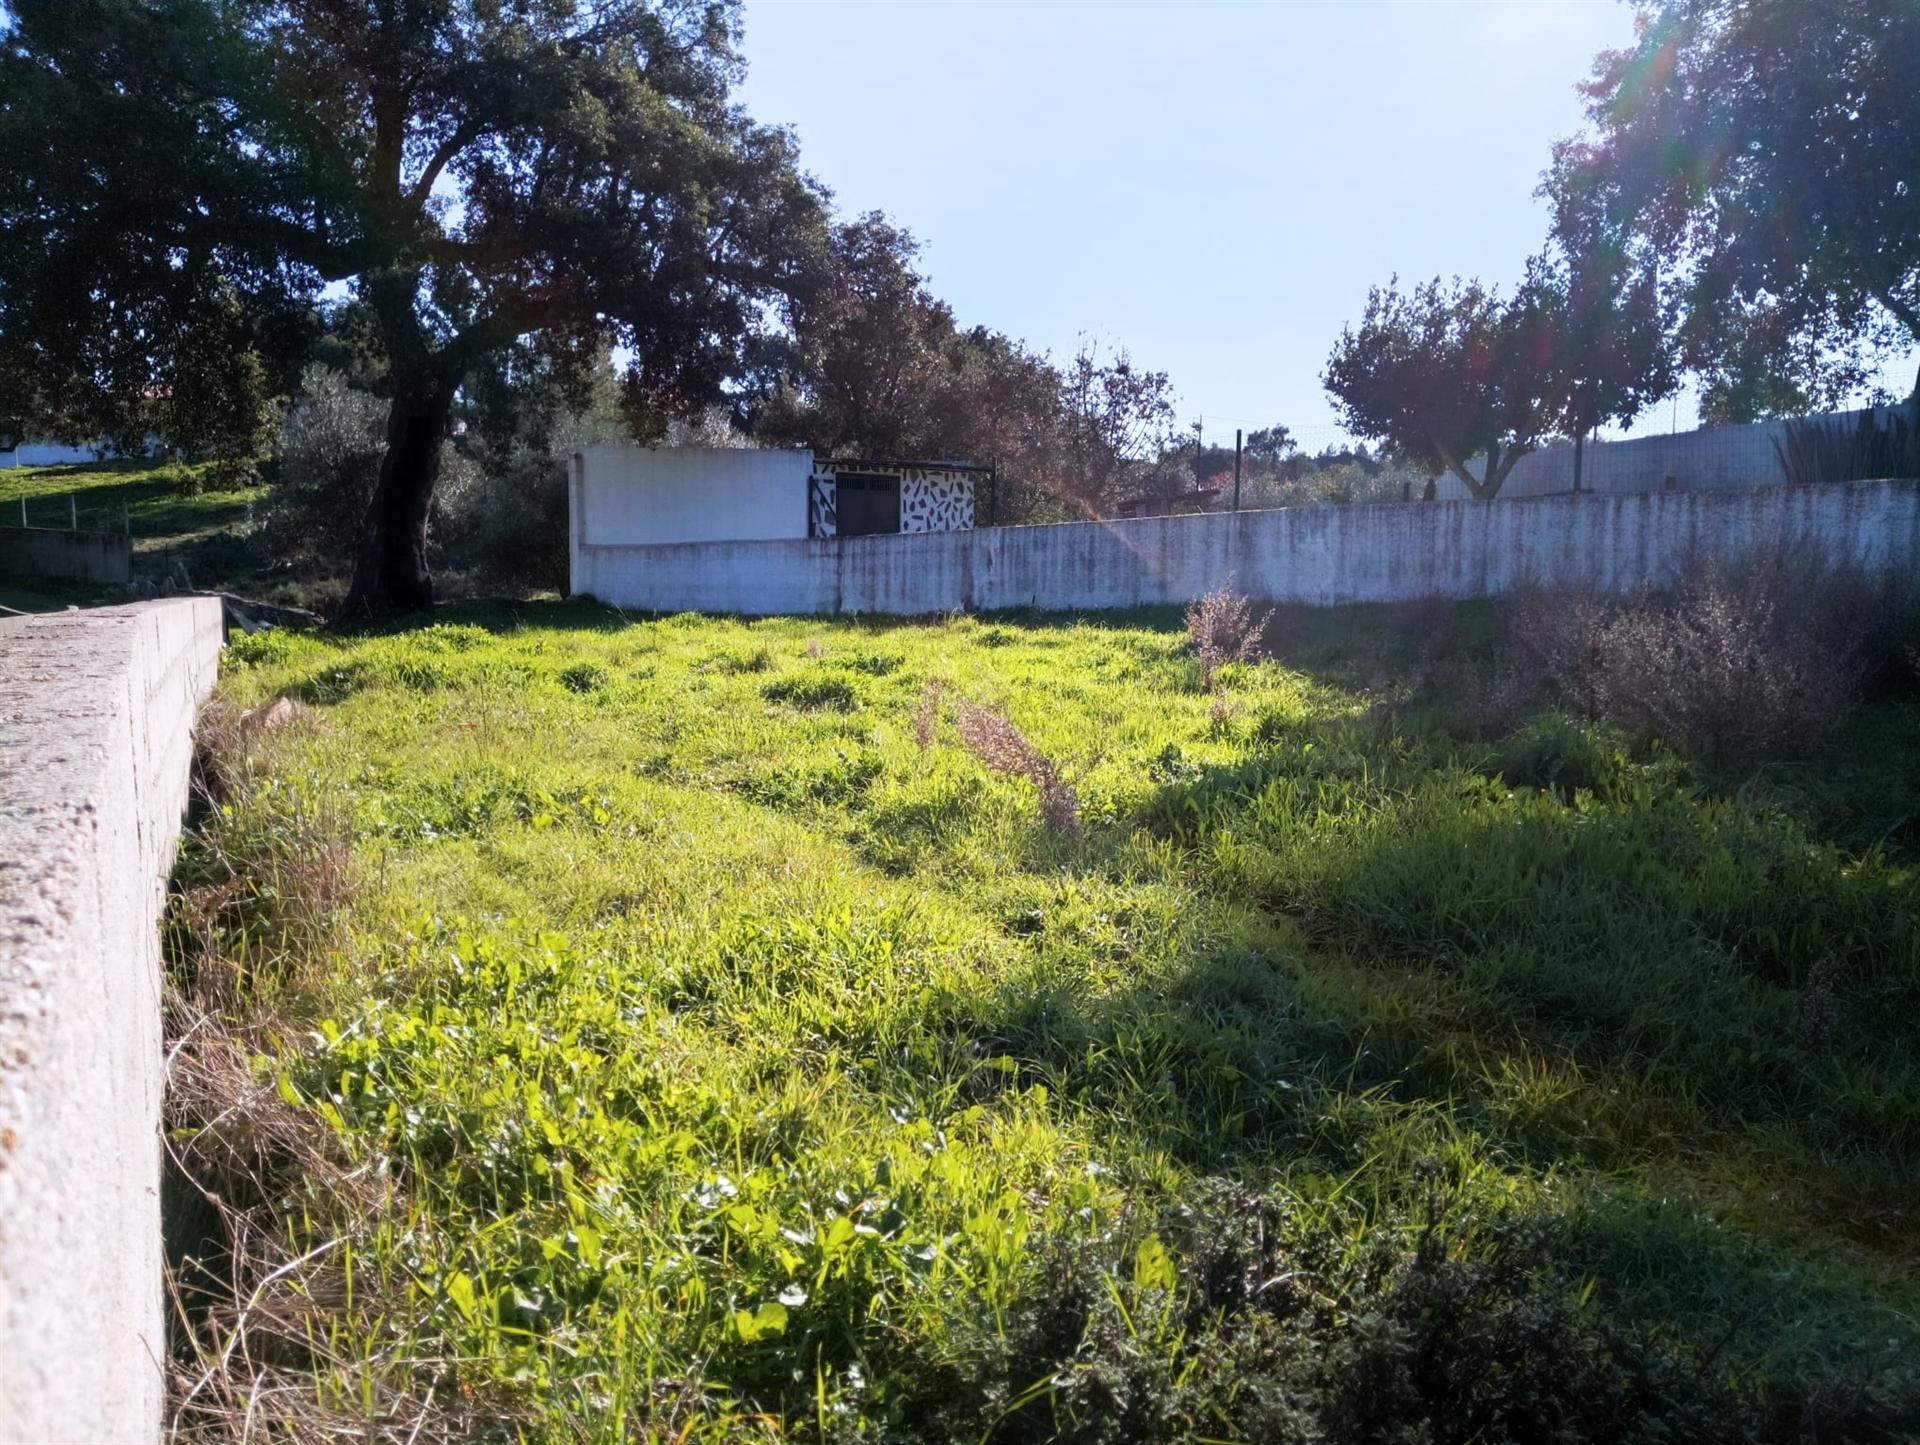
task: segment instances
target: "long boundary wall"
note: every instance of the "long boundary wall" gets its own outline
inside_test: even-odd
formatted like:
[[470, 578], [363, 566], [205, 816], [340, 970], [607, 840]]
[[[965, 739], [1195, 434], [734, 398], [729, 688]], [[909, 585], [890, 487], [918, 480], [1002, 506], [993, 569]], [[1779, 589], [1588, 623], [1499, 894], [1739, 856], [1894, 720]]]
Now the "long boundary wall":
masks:
[[650, 546], [593, 546], [574, 533], [571, 591], [623, 608], [774, 614], [877, 613], [903, 615], [1019, 607], [1082, 610], [1187, 602], [1223, 584], [1264, 599], [1321, 605], [1502, 594], [1528, 578], [1585, 582], [1613, 591], [1671, 579], [1698, 557], [1740, 558], [1774, 547], [1810, 547], [1877, 572], [1920, 562], [1920, 483], [1871, 482], [1711, 491], [1539, 497], [1527, 499], [1306, 508], [861, 538]]
[[39, 615], [0, 622], [0, 1440], [57, 1444], [157, 1441], [162, 1427], [164, 1356], [160, 1128], [163, 1082], [159, 920], [188, 790], [192, 722], [215, 680], [222, 637], [221, 603], [210, 597]]

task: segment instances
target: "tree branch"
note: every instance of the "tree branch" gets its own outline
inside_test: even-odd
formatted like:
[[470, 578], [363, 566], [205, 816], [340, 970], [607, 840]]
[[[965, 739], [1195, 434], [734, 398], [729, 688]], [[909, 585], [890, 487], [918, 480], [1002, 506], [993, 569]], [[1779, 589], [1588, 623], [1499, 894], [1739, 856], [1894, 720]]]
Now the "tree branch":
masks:
[[565, 299], [556, 291], [542, 290], [521, 294], [504, 301], [493, 311], [463, 328], [442, 351], [442, 361], [456, 379], [465, 374], [476, 359], [511, 342], [517, 337], [547, 326], [564, 309]]
[[428, 198], [437, 179], [451, 161], [484, 133], [485, 127], [478, 122], [468, 121], [459, 126], [436, 150], [409, 192], [409, 200], [416, 205], [423, 205]]
[[1475, 499], [1486, 500], [1487, 496], [1482, 484], [1465, 467], [1462, 462], [1454, 457], [1449, 448], [1436, 440], [1433, 445], [1448, 469], [1468, 488], [1469, 492]]
[[1489, 457], [1487, 499], [1495, 497], [1518, 461], [1533, 450], [1532, 444], [1516, 442], [1507, 452], [1503, 462], [1495, 467], [1491, 453]]

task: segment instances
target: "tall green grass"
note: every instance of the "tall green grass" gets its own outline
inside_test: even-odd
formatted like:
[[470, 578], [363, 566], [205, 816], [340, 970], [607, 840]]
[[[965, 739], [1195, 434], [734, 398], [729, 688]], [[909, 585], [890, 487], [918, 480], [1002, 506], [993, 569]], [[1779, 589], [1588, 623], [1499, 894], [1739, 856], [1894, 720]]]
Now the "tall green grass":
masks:
[[[182, 858], [177, 961], [183, 1011], [245, 1041], [261, 1125], [246, 1199], [221, 1201], [256, 1247], [235, 1265], [216, 1231], [183, 1245], [182, 1433], [219, 1438], [240, 1414], [287, 1437], [923, 1440], [1523, 1440], [1896, 1438], [1917, 1417], [1913, 1188], [1920, 1171], [1913, 859], [1844, 769], [1859, 736], [1910, 751], [1920, 729], [1908, 703], [1883, 702], [1826, 761], [1726, 778], [1648, 739], [1554, 717], [1493, 737], [1412, 696], [1422, 646], [1385, 609], [1288, 618], [1286, 659], [1224, 666], [1211, 697], [1174, 617], [953, 619], [926, 623], [625, 617], [553, 604], [358, 637], [272, 633], [235, 640], [222, 690], [236, 708], [292, 696], [310, 717], [252, 742], [257, 761]], [[961, 747], [952, 710], [968, 703], [1002, 712], [1072, 785], [1080, 831], [1045, 827], [1036, 790]], [[293, 880], [321, 817], [352, 843], [353, 901], [319, 931]], [[187, 1166], [233, 1119], [204, 1109], [177, 1120]], [[1497, 622], [1467, 607], [1453, 630], [1469, 650], [1497, 642]]]

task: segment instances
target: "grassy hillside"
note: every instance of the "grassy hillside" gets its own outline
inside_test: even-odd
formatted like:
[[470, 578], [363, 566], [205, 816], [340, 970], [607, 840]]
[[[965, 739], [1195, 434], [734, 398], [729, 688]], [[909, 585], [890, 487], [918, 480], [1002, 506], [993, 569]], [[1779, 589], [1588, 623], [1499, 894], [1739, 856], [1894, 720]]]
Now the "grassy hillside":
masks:
[[[135, 574], [144, 579], [186, 580], [195, 587], [238, 588], [261, 584], [265, 570], [245, 540], [267, 488], [215, 492], [197, 490], [197, 479], [207, 468], [181, 463], [128, 459], [87, 464], [0, 469], [0, 525], [20, 525], [23, 516], [34, 527], [65, 528], [77, 521], [79, 527], [132, 534]], [[125, 600], [112, 589], [77, 588], [37, 579], [0, 579], [0, 590], [16, 590], [24, 595], [8, 605], [64, 606], [69, 600], [93, 603]]]
[[65, 528], [76, 518], [80, 527], [133, 534], [137, 552], [181, 545], [245, 525], [251, 508], [264, 494], [264, 487], [235, 491], [194, 491], [194, 478], [207, 468], [182, 463], [121, 460], [88, 464], [0, 469], [0, 522], [20, 524], [23, 501], [29, 526]]
[[[180, 863], [175, 1150], [232, 1215], [175, 1211], [201, 1353], [181, 1366], [182, 1428], [217, 1435], [225, 1417], [406, 1440], [1896, 1440], [1915, 1419], [1920, 1084], [1912, 1026], [1920, 968], [1911, 848], [1918, 719], [1910, 702], [1879, 703], [1825, 762], [1723, 777], [1647, 741], [1552, 717], [1491, 737], [1416, 693], [1431, 620], [1363, 609], [1293, 618], [1284, 660], [1230, 666], [1210, 698], [1175, 618], [961, 619], [927, 623], [626, 619], [560, 604], [357, 638], [271, 633], [235, 641], [222, 691], [233, 708], [298, 698], [306, 717], [221, 750], [213, 811]], [[1045, 828], [1035, 788], [961, 746], [956, 708], [999, 707], [1075, 789], [1076, 828]], [[1466, 607], [1447, 623], [1470, 668], [1498, 638], [1498, 618]]]

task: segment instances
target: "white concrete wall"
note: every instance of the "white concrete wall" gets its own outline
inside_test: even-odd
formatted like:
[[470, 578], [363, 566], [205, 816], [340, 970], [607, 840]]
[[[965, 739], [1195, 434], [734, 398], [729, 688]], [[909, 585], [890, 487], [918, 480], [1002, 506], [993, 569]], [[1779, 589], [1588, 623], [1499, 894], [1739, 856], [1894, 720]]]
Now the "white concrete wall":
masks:
[[[40, 440], [29, 440], [10, 450], [0, 450], [0, 468], [53, 466], [97, 462], [103, 459], [126, 455], [116, 446], [103, 442], [72, 446]], [[140, 450], [140, 455], [157, 456], [164, 448], [158, 436], [149, 436]]]
[[[1784, 484], [1787, 480], [1775, 448], [1776, 439], [1784, 449], [1787, 421], [1776, 420], [1612, 441], [1588, 442], [1582, 459], [1581, 489], [1597, 493], [1658, 491], [1670, 485], [1680, 489], [1719, 489]], [[1558, 444], [1522, 457], [1501, 487], [1500, 499], [1568, 493], [1573, 490], [1574, 447], [1570, 444]], [[1445, 473], [1438, 479], [1437, 496], [1443, 500], [1466, 499], [1470, 493], [1457, 477]], [[1849, 425], [1858, 424], [1860, 410], [1832, 414]], [[1484, 459], [1466, 464], [1475, 477], [1484, 477]]]
[[1766, 547], [1807, 545], [1876, 570], [1920, 563], [1920, 483], [1881, 482], [1459, 502], [1333, 506], [863, 538], [579, 549], [571, 589], [623, 608], [778, 614], [873, 612], [905, 615], [1012, 607], [1085, 610], [1188, 601], [1226, 584], [1255, 596], [1317, 605], [1501, 594], [1527, 578], [1589, 582], [1615, 591], [1672, 578], [1693, 556], [1746, 556]]
[[700, 448], [648, 448], [618, 444], [588, 447], [576, 456], [574, 466], [574, 528], [582, 545], [639, 545], [749, 539], [804, 538], [807, 534], [807, 478], [812, 469], [812, 454], [803, 450]]
[[141, 1445], [161, 1436], [165, 1354], [160, 1200], [163, 1074], [159, 921], [187, 792], [193, 720], [215, 677], [223, 633], [220, 601], [195, 598], [0, 620], [0, 1442]]
[[96, 461], [106, 454], [100, 447], [75, 447], [55, 443], [27, 442], [11, 450], [0, 451], [0, 468], [52, 466]]

